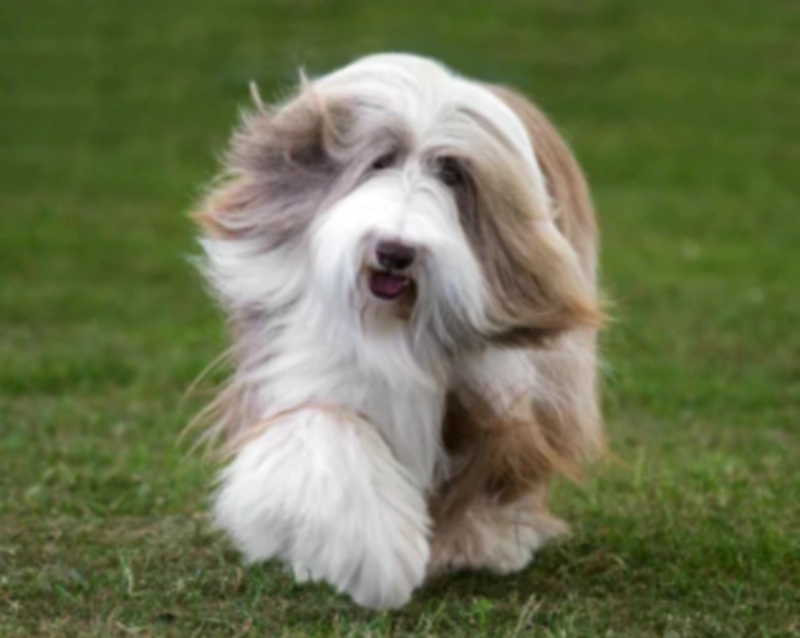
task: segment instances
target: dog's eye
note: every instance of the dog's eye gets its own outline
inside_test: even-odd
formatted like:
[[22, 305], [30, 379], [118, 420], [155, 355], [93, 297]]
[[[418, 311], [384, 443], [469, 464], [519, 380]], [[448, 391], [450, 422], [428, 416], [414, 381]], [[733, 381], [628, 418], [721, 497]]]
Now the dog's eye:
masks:
[[397, 160], [397, 153], [393, 152], [389, 152], [379, 157], [373, 162], [371, 166], [372, 170], [382, 170], [390, 168], [396, 164]]
[[439, 180], [450, 188], [456, 189], [464, 186], [467, 180], [466, 171], [462, 164], [458, 159], [451, 157], [444, 157], [437, 160], [436, 171], [436, 175]]

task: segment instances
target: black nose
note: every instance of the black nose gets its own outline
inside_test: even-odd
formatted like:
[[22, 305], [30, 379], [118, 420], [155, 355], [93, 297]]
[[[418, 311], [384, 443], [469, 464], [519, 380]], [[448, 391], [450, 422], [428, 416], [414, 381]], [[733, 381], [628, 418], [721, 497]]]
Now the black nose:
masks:
[[376, 247], [376, 253], [377, 259], [380, 265], [389, 270], [402, 270], [408, 268], [414, 262], [417, 252], [415, 248], [395, 241], [380, 241]]

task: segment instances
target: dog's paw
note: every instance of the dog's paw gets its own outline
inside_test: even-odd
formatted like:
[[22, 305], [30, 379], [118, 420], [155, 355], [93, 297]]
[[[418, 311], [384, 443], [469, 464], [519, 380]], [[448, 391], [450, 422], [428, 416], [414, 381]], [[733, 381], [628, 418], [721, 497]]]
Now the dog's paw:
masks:
[[514, 504], [503, 507], [490, 504], [481, 504], [474, 507], [457, 525], [433, 538], [428, 574], [432, 576], [451, 571], [486, 569], [502, 575], [521, 571], [531, 563], [537, 550], [554, 538], [566, 533], [566, 526], [558, 520], [531, 509], [523, 504]]
[[535, 553], [547, 540], [537, 525], [531, 521], [524, 521], [494, 530], [486, 541], [486, 552], [485, 567], [496, 573], [507, 574], [520, 571], [527, 567], [533, 560]]
[[[429, 555], [429, 546], [427, 538], [427, 527], [418, 520], [404, 518], [401, 513], [387, 509], [379, 514], [381, 529], [375, 528], [375, 521], [342, 520], [340, 525], [332, 526], [327, 530], [319, 529], [317, 533], [309, 533], [308, 529], [284, 558], [297, 583], [320, 581], [329, 583], [341, 593], [347, 594], [359, 605], [370, 608], [382, 609], [397, 608], [407, 603], [413, 592], [424, 581]], [[276, 520], [272, 527], [281, 527]]]
[[429, 519], [423, 494], [378, 435], [365, 421], [335, 419], [323, 412], [307, 410], [275, 424], [244, 447], [223, 474], [215, 505], [216, 522], [234, 538], [249, 561], [279, 559], [293, 571], [298, 581], [315, 580], [328, 582], [341, 592], [349, 594], [359, 605], [377, 608], [401, 607], [424, 579], [429, 555]]
[[379, 609], [397, 608], [407, 603], [413, 592], [424, 581], [429, 555], [429, 545], [424, 517], [409, 516], [390, 507], [372, 507], [368, 513], [344, 515], [338, 523], [325, 530], [319, 529], [319, 537], [300, 540], [291, 553], [302, 561], [292, 566], [295, 572], [305, 575], [312, 580], [328, 582], [340, 592], [349, 595], [358, 605]]

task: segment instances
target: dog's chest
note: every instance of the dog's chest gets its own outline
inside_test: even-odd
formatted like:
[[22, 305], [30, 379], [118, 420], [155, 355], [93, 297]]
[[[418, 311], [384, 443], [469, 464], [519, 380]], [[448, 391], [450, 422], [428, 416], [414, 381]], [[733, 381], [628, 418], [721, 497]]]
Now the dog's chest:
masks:
[[441, 433], [444, 405], [444, 393], [421, 385], [411, 384], [403, 386], [391, 385], [381, 379], [373, 377], [368, 380], [364, 378], [359, 398], [359, 409], [380, 432], [398, 460], [407, 468], [423, 488], [431, 486], [435, 469], [442, 453]]

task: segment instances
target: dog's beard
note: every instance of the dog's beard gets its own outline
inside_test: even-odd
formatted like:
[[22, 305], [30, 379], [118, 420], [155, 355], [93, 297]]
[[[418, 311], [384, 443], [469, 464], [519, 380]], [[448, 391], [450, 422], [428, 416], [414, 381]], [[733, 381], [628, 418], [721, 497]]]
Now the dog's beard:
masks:
[[[331, 322], [340, 325], [342, 332], [362, 343], [392, 343], [395, 350], [404, 350], [423, 367], [430, 367], [433, 352], [442, 354], [461, 348], [485, 327], [486, 286], [479, 263], [460, 225], [458, 211], [451, 196], [422, 176], [410, 179], [396, 170], [372, 178], [325, 211], [311, 230], [310, 250], [315, 293], [320, 297]], [[409, 262], [381, 261], [380, 250], [383, 243], [404, 247], [414, 255]]]

